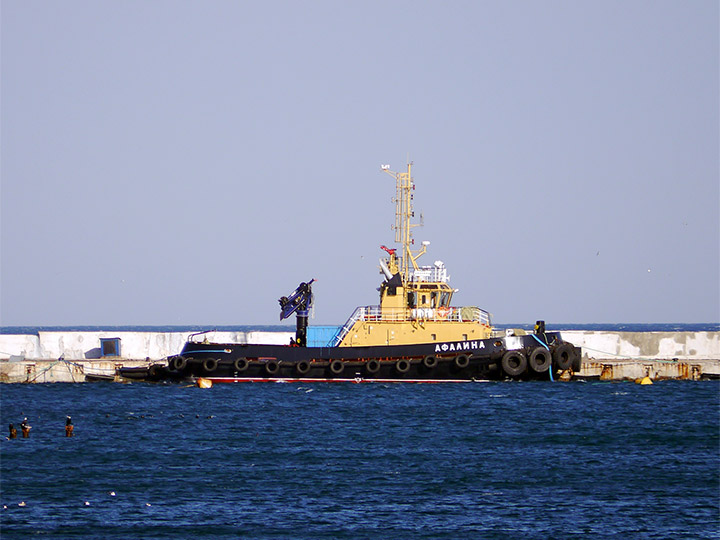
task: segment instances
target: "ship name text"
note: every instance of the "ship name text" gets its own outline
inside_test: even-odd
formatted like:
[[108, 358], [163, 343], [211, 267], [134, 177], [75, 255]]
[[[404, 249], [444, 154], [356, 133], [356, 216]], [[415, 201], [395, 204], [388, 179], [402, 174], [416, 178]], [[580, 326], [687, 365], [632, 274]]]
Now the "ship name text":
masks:
[[485, 349], [485, 342], [476, 340], [474, 341], [468, 341], [456, 343], [449, 343], [437, 344], [435, 348], [435, 352], [438, 353], [442, 352], [463, 351], [481, 349]]

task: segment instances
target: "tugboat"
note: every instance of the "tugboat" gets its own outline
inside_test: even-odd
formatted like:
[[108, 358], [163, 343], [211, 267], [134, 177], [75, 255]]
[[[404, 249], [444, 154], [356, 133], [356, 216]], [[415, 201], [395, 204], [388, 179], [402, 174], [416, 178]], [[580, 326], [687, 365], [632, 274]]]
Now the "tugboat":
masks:
[[465, 382], [494, 379], [550, 379], [559, 372], [569, 375], [581, 369], [581, 349], [563, 340], [558, 332], [545, 332], [545, 322], [538, 320], [532, 333], [519, 330], [493, 331], [490, 313], [474, 306], [452, 306], [453, 289], [445, 266], [440, 260], [429, 266], [419, 266], [418, 259], [427, 252], [429, 242], [423, 242], [419, 250], [413, 251], [412, 223], [414, 182], [411, 173], [412, 163], [407, 163], [407, 172], [395, 173], [385, 164], [381, 169], [396, 179], [395, 242], [401, 245], [401, 250], [380, 246], [387, 255], [380, 259], [380, 271], [384, 279], [379, 288], [380, 305], [358, 307], [325, 346], [308, 346], [308, 314], [313, 302], [312, 286], [314, 279], [302, 283], [288, 296], [279, 299], [281, 320], [296, 314], [296, 334], [287, 345], [216, 343], [208, 341], [208, 331], [190, 335], [180, 354], [168, 358], [166, 367], [156, 366], [150, 379], [209, 379], [212, 383], [321, 381], [328, 382]]

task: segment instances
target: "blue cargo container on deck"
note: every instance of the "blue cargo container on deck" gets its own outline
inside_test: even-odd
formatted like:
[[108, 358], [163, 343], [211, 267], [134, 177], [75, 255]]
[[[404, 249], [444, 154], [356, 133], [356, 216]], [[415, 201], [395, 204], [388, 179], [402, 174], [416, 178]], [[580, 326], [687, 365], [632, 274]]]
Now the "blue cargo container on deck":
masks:
[[309, 326], [307, 329], [307, 347], [326, 347], [342, 327], [340, 326]]

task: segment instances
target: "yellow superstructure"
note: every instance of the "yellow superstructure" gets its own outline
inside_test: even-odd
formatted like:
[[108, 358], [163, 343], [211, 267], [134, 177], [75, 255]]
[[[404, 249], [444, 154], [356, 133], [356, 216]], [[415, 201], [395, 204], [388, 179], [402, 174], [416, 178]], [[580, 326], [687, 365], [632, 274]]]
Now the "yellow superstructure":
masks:
[[414, 244], [411, 219], [414, 215], [412, 203], [414, 184], [411, 174], [412, 163], [408, 163], [407, 172], [396, 173], [389, 170], [389, 165], [381, 168], [396, 179], [395, 241], [402, 245], [402, 254], [398, 255], [397, 250], [381, 246], [389, 255], [380, 260], [380, 269], [385, 278], [380, 288], [380, 305], [374, 306], [358, 307], [339, 333], [334, 344], [340, 346], [396, 345], [483, 339], [491, 337], [490, 314], [476, 307], [455, 307], [451, 305], [454, 290], [448, 283], [449, 279], [446, 268], [441, 261], [437, 261], [431, 266], [419, 266], [417, 261], [427, 250], [428, 242], [422, 242], [422, 248], [414, 252], [411, 248]]

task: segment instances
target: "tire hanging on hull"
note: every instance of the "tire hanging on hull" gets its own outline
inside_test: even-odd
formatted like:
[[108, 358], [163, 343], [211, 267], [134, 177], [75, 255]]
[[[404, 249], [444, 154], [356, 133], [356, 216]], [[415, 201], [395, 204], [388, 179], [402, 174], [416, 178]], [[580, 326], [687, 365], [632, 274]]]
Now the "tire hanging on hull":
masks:
[[427, 356], [423, 359], [422, 363], [425, 368], [429, 369], [433, 369], [438, 366], [438, 361], [437, 357], [433, 356]]
[[234, 361], [234, 368], [236, 372], [242, 372], [246, 371], [249, 366], [249, 361], [245, 358], [240, 358]]
[[571, 369], [576, 373], [580, 372], [582, 368], [582, 359], [580, 354], [577, 348], [573, 348], [573, 358], [571, 366]]
[[527, 366], [527, 360], [524, 354], [521, 351], [513, 350], [511, 351], [507, 351], [503, 356], [501, 363], [503, 371], [510, 377], [518, 377], [525, 373]]
[[468, 367], [470, 359], [467, 355], [457, 355], [459, 356], [455, 357], [454, 362], [455, 366], [459, 369], [463, 369], [467, 367]]
[[276, 360], [271, 360], [267, 362], [266, 361], [265, 368], [266, 372], [270, 375], [274, 375], [277, 374], [280, 368], [279, 362]]
[[531, 370], [536, 373], [544, 373], [550, 369], [552, 362], [552, 356], [549, 350], [539, 347], [533, 350], [530, 355], [528, 360], [528, 364]]
[[181, 356], [176, 356], [172, 361], [172, 365], [171, 367], [177, 371], [183, 371], [187, 365], [187, 359]]
[[214, 372], [218, 365], [218, 360], [214, 358], [208, 358], [203, 361], [202, 367], [203, 366], [204, 371], [210, 373]]
[[410, 368], [410, 362], [405, 359], [401, 359], [396, 362], [395, 367], [395, 368], [399, 373], [403, 374], [408, 372]]
[[310, 362], [306, 361], [307, 360], [302, 360], [296, 364], [296, 368], [297, 372], [301, 375], [305, 375], [309, 372], [311, 367]]
[[331, 361], [330, 366], [330, 371], [335, 375], [339, 375], [344, 371], [345, 365], [343, 361], [338, 359], [336, 359]]
[[365, 366], [367, 371], [369, 374], [373, 374], [377, 373], [380, 369], [381, 365], [379, 361], [375, 359], [372, 359], [367, 361]]
[[575, 354], [574, 347], [567, 343], [562, 343], [553, 351], [553, 363], [556, 368], [563, 371], [571, 368]]

